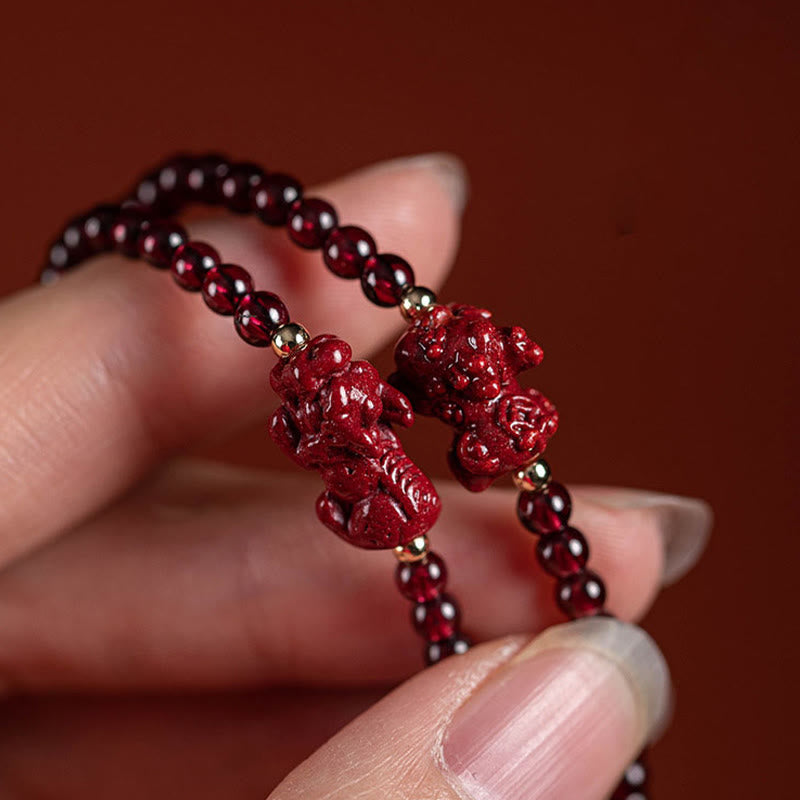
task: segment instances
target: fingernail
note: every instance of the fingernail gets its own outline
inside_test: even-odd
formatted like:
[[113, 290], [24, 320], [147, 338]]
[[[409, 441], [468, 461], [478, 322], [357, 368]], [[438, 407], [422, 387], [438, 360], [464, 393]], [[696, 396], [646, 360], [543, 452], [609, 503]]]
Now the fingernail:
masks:
[[414, 169], [424, 169], [429, 171], [437, 178], [448, 195], [454, 207], [459, 214], [464, 211], [469, 195], [469, 182], [467, 170], [462, 160], [453, 154], [441, 152], [397, 158], [377, 164], [373, 169], [384, 171]]
[[707, 544], [713, 521], [713, 513], [709, 504], [699, 499], [634, 489], [614, 490], [599, 498], [603, 504], [617, 508], [646, 509], [655, 515], [664, 546], [663, 584], [669, 585], [684, 576], [698, 561]]
[[554, 627], [543, 633], [480, 686], [455, 713], [442, 745], [442, 772], [461, 796], [478, 800], [551, 800], [575, 797], [600, 797], [610, 792], [628, 762], [661, 727], [669, 712], [670, 688], [668, 668], [657, 646], [641, 628], [609, 618], [590, 618]]

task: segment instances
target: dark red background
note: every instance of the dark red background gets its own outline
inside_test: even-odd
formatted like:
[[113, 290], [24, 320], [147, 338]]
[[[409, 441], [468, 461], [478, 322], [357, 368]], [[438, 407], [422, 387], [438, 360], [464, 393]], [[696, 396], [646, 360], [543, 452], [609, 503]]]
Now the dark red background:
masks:
[[[3, 257], [0, 288], [4, 293], [25, 285], [34, 274], [47, 240], [66, 215], [118, 190], [141, 168], [172, 150], [217, 148], [295, 171], [310, 183], [387, 156], [445, 149], [465, 159], [474, 182], [458, 265], [443, 295], [493, 307], [500, 318], [525, 324], [548, 353], [537, 382], [558, 403], [564, 421], [550, 458], [569, 480], [641, 485], [710, 499], [718, 517], [704, 562], [682, 583], [666, 592], [646, 621], [671, 661], [678, 692], [676, 723], [655, 752], [658, 798], [787, 797], [793, 782], [797, 710], [798, 504], [795, 487], [797, 357], [800, 16], [793, 2], [556, 3], [490, 2], [386, 3], [211, 3], [190, 4], [140, 3], [25, 4], [5, 18], [0, 36]], [[266, 440], [258, 461], [277, 460]], [[430, 456], [427, 466], [443, 475], [440, 458]]]

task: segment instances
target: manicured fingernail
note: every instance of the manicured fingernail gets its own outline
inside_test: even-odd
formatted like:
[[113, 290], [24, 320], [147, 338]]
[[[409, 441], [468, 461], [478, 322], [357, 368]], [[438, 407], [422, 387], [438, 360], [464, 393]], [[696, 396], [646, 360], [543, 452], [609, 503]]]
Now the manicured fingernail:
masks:
[[695, 564], [704, 550], [711, 532], [713, 513], [708, 503], [699, 499], [633, 489], [613, 490], [599, 499], [603, 504], [619, 508], [646, 509], [655, 515], [664, 545], [664, 559], [663, 584], [669, 585], [684, 576]]
[[605, 796], [645, 742], [658, 731], [669, 713], [670, 687], [668, 669], [658, 648], [646, 633], [635, 626], [608, 618], [593, 618], [556, 626], [538, 637], [477, 689], [455, 713], [442, 744], [443, 772], [459, 794], [475, 800], [546, 800]]
[[467, 170], [463, 162], [455, 155], [444, 152], [437, 152], [394, 159], [375, 165], [374, 169], [384, 170], [407, 169], [426, 169], [435, 175], [450, 198], [454, 208], [459, 213], [463, 212], [466, 205], [469, 193], [469, 182]]

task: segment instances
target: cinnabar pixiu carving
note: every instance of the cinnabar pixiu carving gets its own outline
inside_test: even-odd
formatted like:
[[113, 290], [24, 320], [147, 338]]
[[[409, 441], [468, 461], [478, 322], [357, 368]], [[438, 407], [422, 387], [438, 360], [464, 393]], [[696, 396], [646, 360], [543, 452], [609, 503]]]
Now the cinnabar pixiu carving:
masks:
[[558, 417], [554, 406], [538, 390], [521, 387], [515, 377], [522, 371], [542, 362], [543, 352], [520, 327], [499, 327], [492, 322], [490, 312], [469, 305], [453, 304], [436, 306], [415, 318], [396, 346], [395, 355], [397, 370], [388, 380], [407, 395], [417, 413], [437, 417], [455, 428], [455, 436], [448, 455], [450, 465], [457, 479], [471, 491], [482, 491], [499, 477], [522, 466], [543, 453], [549, 438], [556, 431]]
[[352, 352], [347, 343], [331, 335], [322, 335], [313, 339], [307, 347], [275, 365], [270, 376], [271, 385], [283, 402], [271, 418], [271, 435], [280, 448], [304, 468], [318, 470], [327, 488], [317, 500], [317, 513], [322, 522], [345, 540], [357, 546], [370, 549], [391, 548], [404, 544], [427, 531], [435, 523], [440, 511], [440, 500], [431, 482], [406, 454], [391, 425], [411, 426], [414, 416], [410, 402], [404, 395], [381, 379], [376, 369], [366, 361], [352, 361]]

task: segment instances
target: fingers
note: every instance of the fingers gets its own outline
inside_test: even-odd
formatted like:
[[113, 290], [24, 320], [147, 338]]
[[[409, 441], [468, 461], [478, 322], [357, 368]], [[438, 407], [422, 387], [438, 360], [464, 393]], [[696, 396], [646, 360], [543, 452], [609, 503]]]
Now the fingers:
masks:
[[[296, 476], [267, 475], [202, 462], [183, 462], [88, 525], [0, 575], [0, 679], [9, 691], [54, 688], [216, 687], [270, 682], [331, 684], [399, 680], [420, 668], [422, 645], [410, 626], [410, 606], [394, 587], [394, 560], [391, 554], [357, 551], [322, 529], [312, 510], [319, 482]], [[552, 579], [543, 574], [534, 558], [534, 539], [517, 523], [513, 492], [498, 489], [476, 497], [452, 485], [443, 486], [443, 517], [432, 533], [433, 548], [445, 557], [450, 573], [448, 588], [461, 602], [466, 631], [479, 641], [516, 631], [538, 630], [562, 618], [555, 608]], [[613, 507], [589, 500], [576, 490], [573, 520], [590, 542], [590, 563], [607, 581], [610, 609], [625, 619], [638, 619], [657, 593], [664, 567], [663, 551], [674, 516], [662, 514], [655, 499], [642, 508], [640, 492], [632, 508]], [[706, 512], [697, 501], [683, 501], [690, 521]]]
[[615, 620], [595, 618], [555, 627], [522, 649], [515, 640], [487, 644], [414, 677], [345, 728], [292, 773], [270, 796], [270, 800], [339, 800], [426, 797], [485, 800], [559, 800], [566, 798], [601, 800], [609, 795], [625, 768], [664, 721], [669, 709], [669, 678], [666, 664], [654, 643], [638, 628]]
[[264, 797], [288, 772], [377, 699], [376, 691], [335, 692], [283, 689], [276, 691], [238, 694], [117, 698], [101, 697], [22, 698], [0, 704], [0, 771], [3, 799], [54, 798], [61, 800], [124, 800], [189, 798], [203, 800]]
[[[125, 263], [118, 257], [103, 257], [52, 287], [31, 289], [0, 303], [0, 409], [0, 565], [80, 520], [128, 486], [163, 455], [198, 438], [216, 436], [265, 412], [272, 402], [265, 376], [275, 357], [243, 344], [229, 320], [210, 313], [199, 297], [178, 290], [169, 277], [141, 263]], [[463, 174], [454, 158], [442, 156], [388, 164], [352, 175], [318, 190], [338, 206], [342, 221], [362, 224], [373, 232], [381, 249], [401, 251], [414, 265], [421, 283], [440, 284], [454, 254], [465, 190]], [[370, 306], [353, 283], [341, 281], [326, 271], [318, 253], [298, 252], [281, 232], [269, 231], [252, 220], [226, 219], [189, 227], [198, 238], [208, 234], [227, 260], [240, 262], [253, 272], [258, 287], [280, 291], [295, 316], [316, 333], [330, 331], [343, 335], [362, 351], [379, 345], [400, 323], [399, 313]]]

